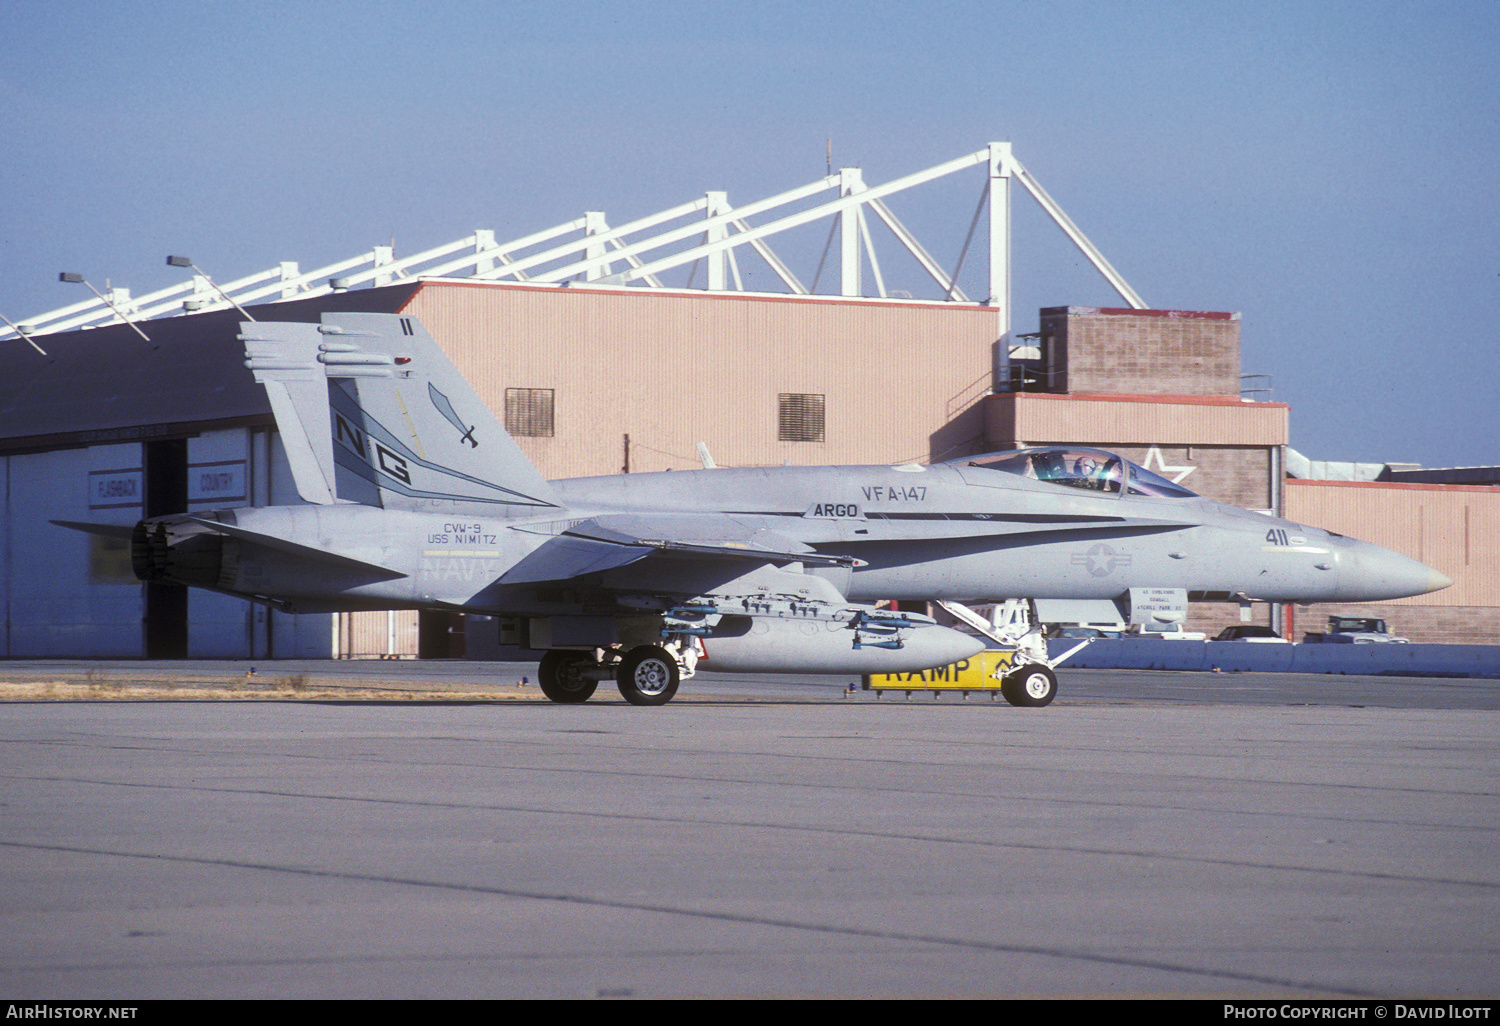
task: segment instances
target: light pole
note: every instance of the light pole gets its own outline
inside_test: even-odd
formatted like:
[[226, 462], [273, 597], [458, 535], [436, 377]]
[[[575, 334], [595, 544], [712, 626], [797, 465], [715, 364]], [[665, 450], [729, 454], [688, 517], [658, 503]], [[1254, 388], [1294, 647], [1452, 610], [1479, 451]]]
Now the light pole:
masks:
[[255, 322], [255, 318], [246, 311], [232, 298], [226, 293], [205, 273], [194, 264], [189, 257], [178, 255], [168, 255], [166, 261], [168, 266], [190, 268], [199, 276], [209, 283], [219, 295], [249, 321]]
[[50, 360], [50, 356], [30, 337], [34, 329], [34, 325], [18, 325], [2, 315], [0, 315], [0, 320], [3, 320], [10, 328], [16, 332], [18, 336], [23, 338], [39, 353]]
[[119, 309], [111, 299], [102, 294], [80, 274], [62, 271], [59, 275], [59, 281], [67, 283], [83, 283], [122, 320], [131, 326], [134, 331], [154, 349], [160, 348], [123, 312]]

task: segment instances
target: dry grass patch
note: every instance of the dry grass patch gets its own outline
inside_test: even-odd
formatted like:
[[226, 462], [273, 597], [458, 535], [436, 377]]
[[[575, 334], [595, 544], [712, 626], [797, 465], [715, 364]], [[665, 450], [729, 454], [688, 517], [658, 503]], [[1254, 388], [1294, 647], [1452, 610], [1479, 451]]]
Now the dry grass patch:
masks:
[[508, 684], [489, 685], [426, 683], [420, 687], [403, 686], [400, 680], [351, 680], [344, 678], [317, 679], [305, 672], [262, 678], [235, 673], [213, 678], [199, 675], [145, 674], [106, 668], [90, 668], [69, 679], [15, 676], [0, 679], [0, 702], [157, 701], [348, 701], [391, 702], [450, 701], [479, 702], [544, 700], [538, 689]]

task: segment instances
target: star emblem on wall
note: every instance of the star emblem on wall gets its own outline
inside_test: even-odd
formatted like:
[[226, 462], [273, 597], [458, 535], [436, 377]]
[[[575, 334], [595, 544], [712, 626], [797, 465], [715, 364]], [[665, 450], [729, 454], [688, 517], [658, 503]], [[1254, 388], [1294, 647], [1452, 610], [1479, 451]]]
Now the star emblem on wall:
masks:
[[1158, 446], [1152, 445], [1148, 450], [1142, 464], [1145, 469], [1150, 470], [1175, 483], [1180, 483], [1195, 470], [1196, 466], [1169, 466], [1165, 464], [1163, 457]]

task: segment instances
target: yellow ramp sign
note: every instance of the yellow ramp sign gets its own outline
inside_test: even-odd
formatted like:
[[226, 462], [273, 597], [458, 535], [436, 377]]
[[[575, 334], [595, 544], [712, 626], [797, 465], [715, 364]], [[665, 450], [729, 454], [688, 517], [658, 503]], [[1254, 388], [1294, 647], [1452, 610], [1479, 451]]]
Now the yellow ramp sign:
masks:
[[907, 673], [864, 675], [863, 686], [865, 690], [956, 690], [973, 691], [1002, 689], [1002, 676], [1015, 666], [1016, 650], [986, 650], [971, 658], [941, 667]]

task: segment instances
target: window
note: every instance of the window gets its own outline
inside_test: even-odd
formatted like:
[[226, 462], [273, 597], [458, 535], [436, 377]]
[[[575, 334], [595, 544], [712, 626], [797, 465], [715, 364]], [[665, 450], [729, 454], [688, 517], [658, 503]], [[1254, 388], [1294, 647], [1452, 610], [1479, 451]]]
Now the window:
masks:
[[806, 394], [784, 393], [779, 395], [779, 441], [814, 442], [824, 442], [825, 396], [821, 394]]
[[505, 394], [505, 428], [509, 435], [527, 437], [552, 437], [554, 433], [554, 390], [541, 388], [507, 388]]

